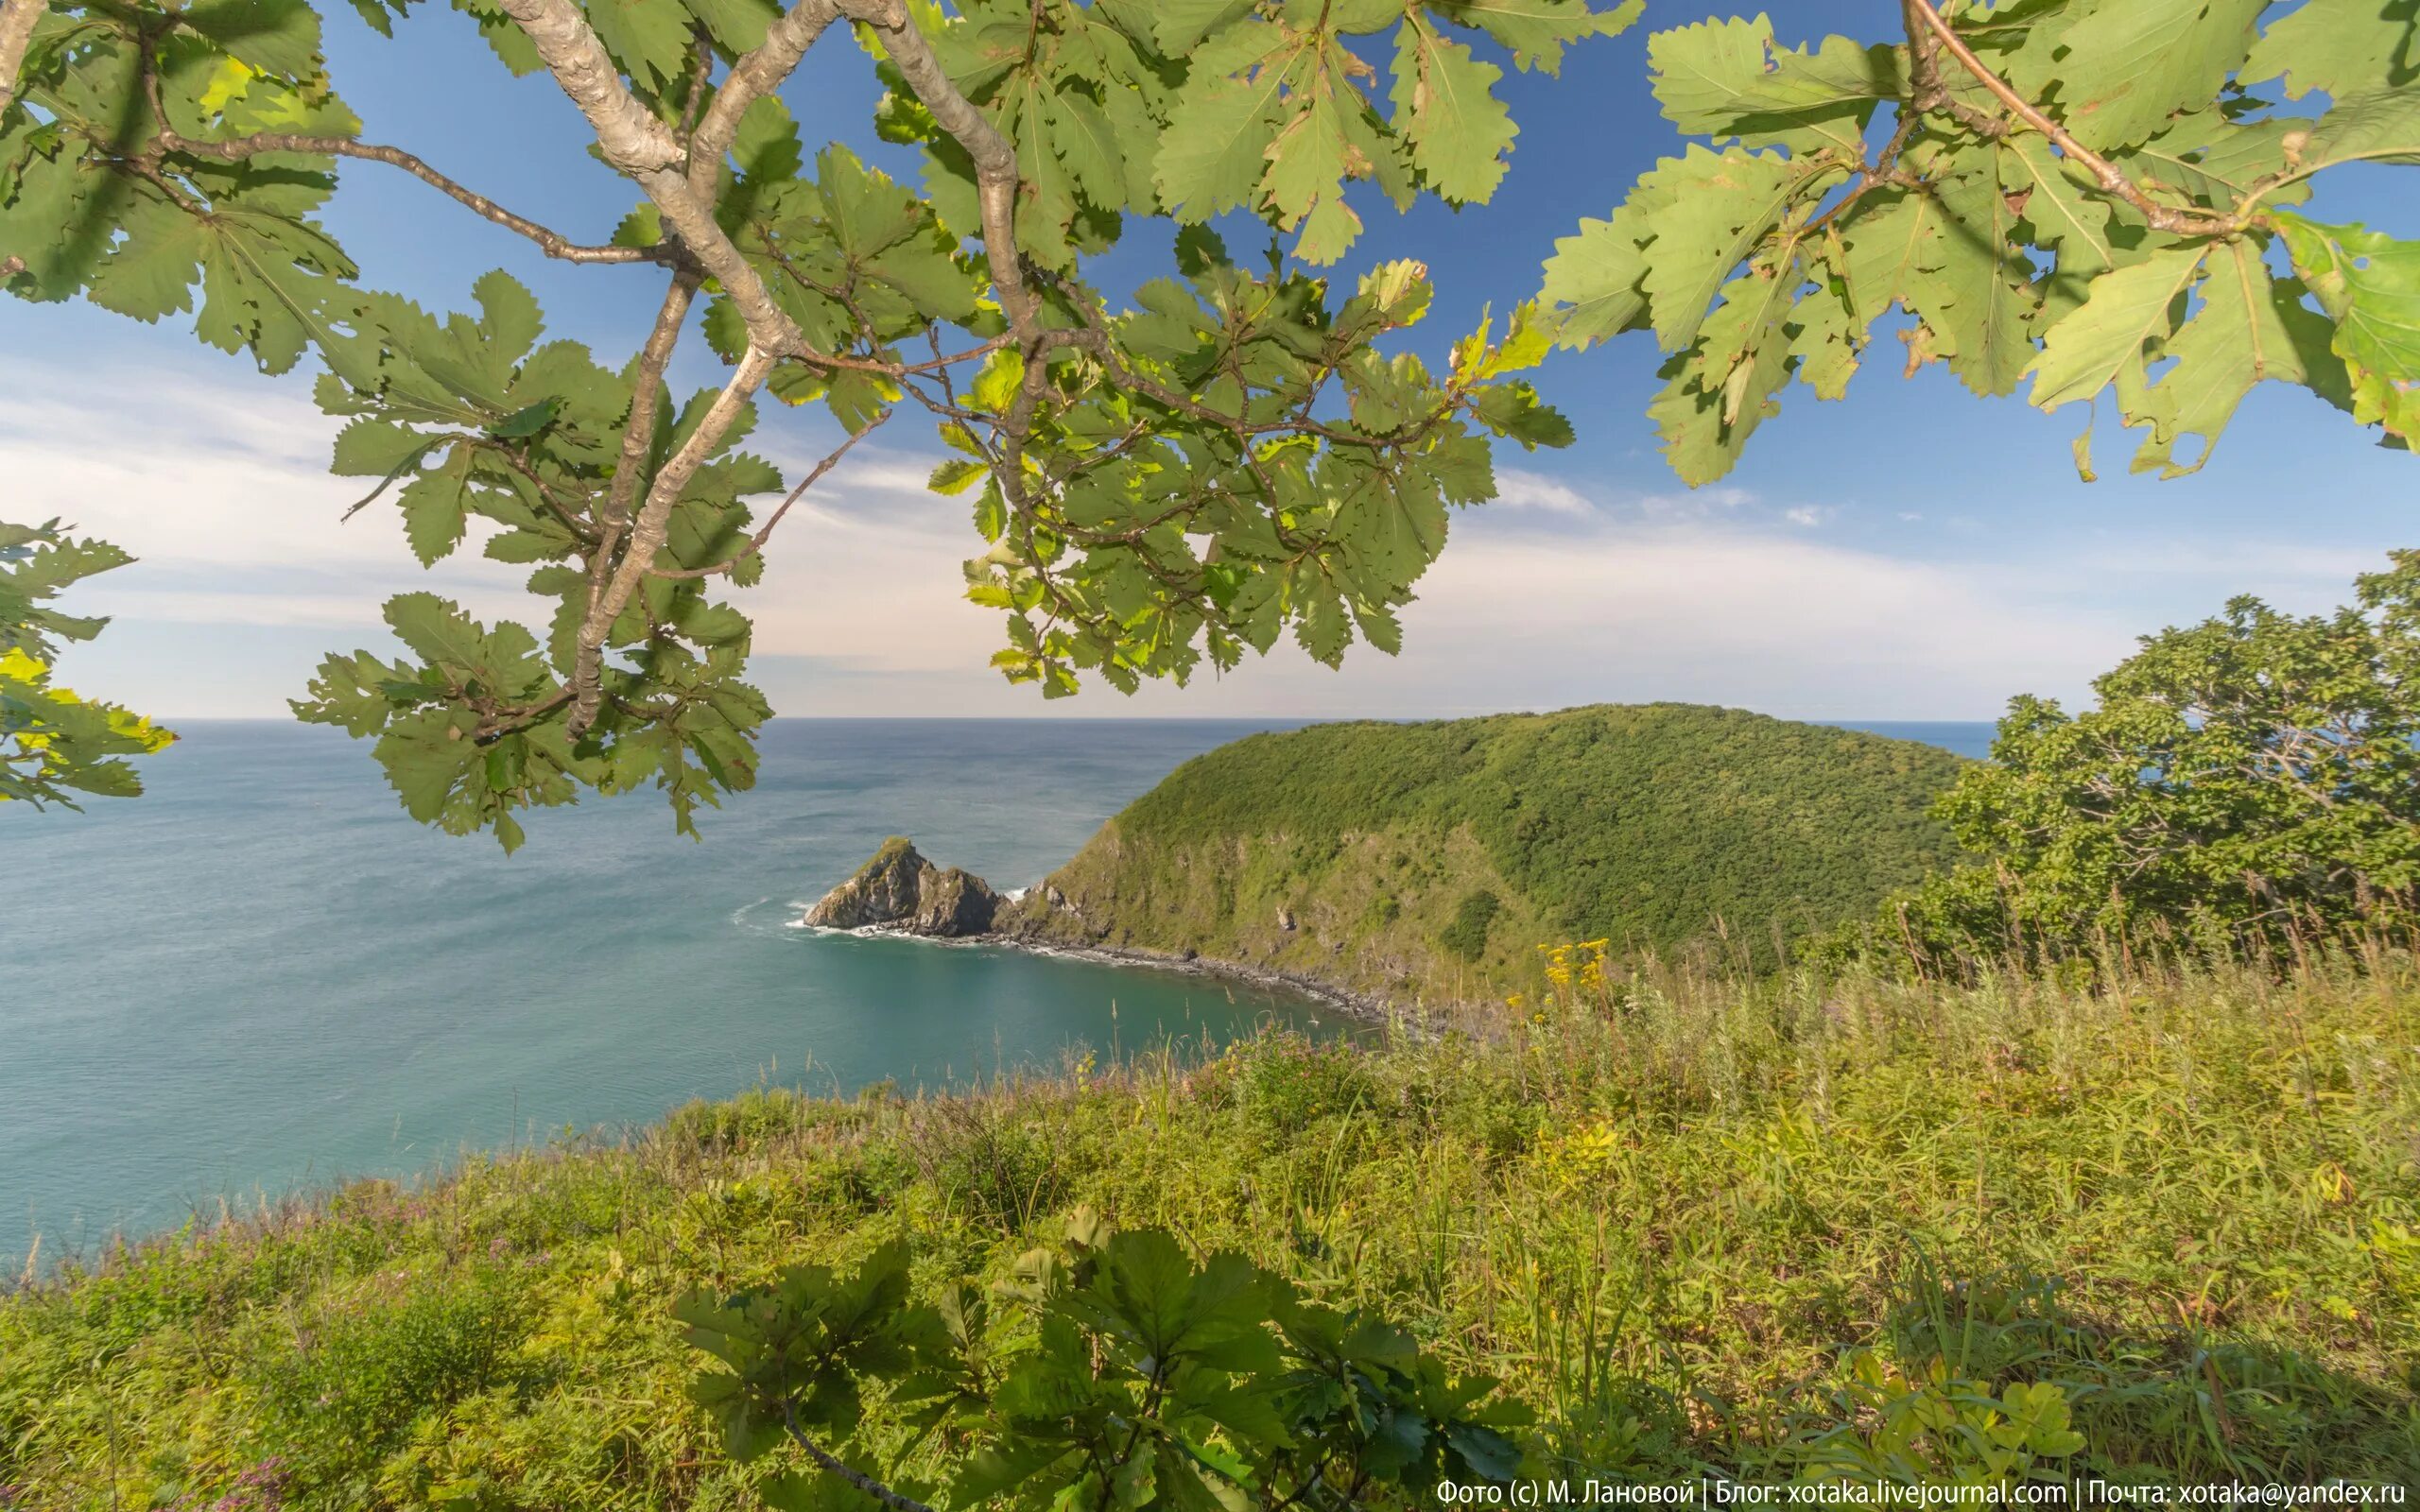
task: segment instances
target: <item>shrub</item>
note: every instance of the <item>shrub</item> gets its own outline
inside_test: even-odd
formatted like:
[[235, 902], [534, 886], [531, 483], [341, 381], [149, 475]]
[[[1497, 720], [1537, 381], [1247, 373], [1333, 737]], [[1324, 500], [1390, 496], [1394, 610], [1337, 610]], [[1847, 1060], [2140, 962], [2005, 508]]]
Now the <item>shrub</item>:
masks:
[[1440, 934], [1440, 943], [1450, 953], [1462, 960], [1476, 962], [1484, 954], [1491, 926], [1501, 908], [1501, 900], [1493, 891], [1479, 890], [1464, 896], [1459, 904], [1454, 919]]
[[1374, 1105], [1376, 1089], [1363, 1057], [1350, 1045], [1341, 1043], [1315, 1046], [1295, 1036], [1276, 1036], [1255, 1042], [1242, 1052], [1238, 1085], [1239, 1102], [1251, 1121], [1265, 1131], [1281, 1136], [1298, 1133], [1322, 1118], [1340, 1116]]

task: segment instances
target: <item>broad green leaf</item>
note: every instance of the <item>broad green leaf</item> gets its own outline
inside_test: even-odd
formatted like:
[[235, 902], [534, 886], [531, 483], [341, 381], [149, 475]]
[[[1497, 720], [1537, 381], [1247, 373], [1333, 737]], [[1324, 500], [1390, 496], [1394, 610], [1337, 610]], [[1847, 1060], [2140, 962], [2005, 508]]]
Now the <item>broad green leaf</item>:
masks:
[[452, 552], [464, 537], [467, 516], [467, 484], [473, 453], [467, 445], [457, 445], [446, 463], [434, 471], [422, 472], [406, 484], [398, 497], [406, 535], [415, 557], [426, 567]]
[[2242, 66], [2238, 81], [2246, 85], [2281, 79], [2287, 97], [2298, 99], [2316, 90], [2341, 100], [2377, 91], [2407, 88], [2420, 79], [2420, 0], [2310, 0], [2270, 22]]
[[[2174, 366], [2160, 386], [2159, 423], [2136, 467], [2156, 463], [2170, 479], [2199, 471], [2206, 462], [2242, 399], [2261, 381], [2312, 385], [2316, 369], [2339, 363], [2327, 351], [2327, 322], [2304, 307], [2298, 284], [2281, 288], [2273, 282], [2257, 244], [2240, 239], [2211, 248], [2198, 310], [2160, 351]], [[2202, 437], [2204, 444], [2193, 462], [2182, 464], [2173, 461], [2173, 441], [2186, 435]], [[2345, 380], [2338, 373], [2326, 387], [2342, 387]]]
[[1649, 265], [1640, 244], [1648, 235], [1636, 212], [1622, 206], [1608, 220], [1583, 220], [1576, 236], [1557, 239], [1555, 254], [1545, 264], [1540, 298], [1558, 317], [1557, 338], [1562, 346], [1578, 349], [1639, 327], [1647, 312], [1647, 298], [1640, 285]]
[[321, 26], [319, 16], [306, 0], [199, 0], [182, 11], [182, 23], [212, 40], [239, 60], [264, 72], [306, 79], [318, 74]]
[[1719, 143], [1737, 138], [1749, 147], [1782, 146], [1798, 153], [1828, 147], [1861, 157], [1864, 127], [1880, 101], [1898, 98], [1906, 88], [1890, 47], [1862, 47], [1843, 37], [1827, 37], [1814, 53], [1777, 47], [1769, 18], [1710, 21], [1657, 33], [1649, 43], [1655, 92], [1666, 116], [1685, 132], [1708, 137]]
[[2055, 83], [2064, 125], [2087, 146], [2105, 150], [2150, 140], [2174, 116], [2207, 108], [2227, 77], [2244, 61], [2256, 39], [2255, 23], [2270, 0], [2073, 0], [2056, 26], [2056, 57], [2013, 71], [2016, 86], [2039, 98]]
[[1643, 283], [1659, 343], [1668, 352], [1684, 350], [1693, 341], [1717, 293], [1745, 258], [1773, 232], [1806, 182], [1805, 173], [1778, 155], [1731, 151], [1719, 155], [1694, 146], [1683, 159], [1666, 160], [1640, 180], [1639, 191], [1651, 196], [1643, 229], [1652, 236]]
[[2142, 361], [2146, 349], [2174, 333], [2186, 296], [2200, 276], [2208, 253], [2203, 247], [2156, 251], [2097, 280], [2082, 307], [2048, 329], [2040, 354], [2027, 369], [2035, 382], [2031, 402], [2048, 412], [2073, 402], [2092, 400], [2114, 383], [2122, 368]]
[[1517, 129], [1507, 108], [1492, 94], [1502, 70], [1478, 60], [1468, 46], [1444, 37], [1425, 15], [1414, 9], [1398, 29], [1392, 94], [1396, 130], [1409, 142], [1413, 163], [1439, 196], [1457, 203], [1483, 203], [1491, 199], [1506, 170], [1505, 156], [1511, 150]]
[[1201, 221], [1253, 200], [1268, 168], [1267, 157], [1277, 133], [1279, 79], [1273, 69], [1255, 81], [1195, 77], [1170, 112], [1168, 129], [1159, 146], [1156, 170], [1160, 198], [1172, 215], [1188, 221]]
[[2331, 349], [2344, 361], [2352, 383], [2355, 419], [2364, 423], [2378, 423], [2408, 443], [2420, 438], [2420, 242], [2399, 240], [2357, 225], [2327, 225], [2282, 212], [2274, 217], [2286, 239], [2296, 271], [2337, 327]]
[[2034, 354], [2031, 324], [2041, 303], [2041, 293], [2031, 284], [2030, 265], [2014, 241], [2020, 217], [2011, 199], [2024, 185], [2007, 167], [2004, 153], [1996, 152], [1968, 174], [1942, 184], [1936, 192], [1945, 216], [1942, 233], [1927, 240], [1927, 255], [1907, 295], [1934, 338], [1933, 350], [1973, 391], [1992, 397], [2013, 394]]
[[1644, 11], [1646, 0], [1622, 0], [1607, 11], [1593, 11], [1589, 0], [1449, 0], [1435, 7], [1461, 25], [1478, 26], [1512, 54], [1517, 67], [1526, 70], [1537, 68], [1550, 75], [1559, 73], [1566, 47], [1595, 36], [1612, 37], [1629, 28]]

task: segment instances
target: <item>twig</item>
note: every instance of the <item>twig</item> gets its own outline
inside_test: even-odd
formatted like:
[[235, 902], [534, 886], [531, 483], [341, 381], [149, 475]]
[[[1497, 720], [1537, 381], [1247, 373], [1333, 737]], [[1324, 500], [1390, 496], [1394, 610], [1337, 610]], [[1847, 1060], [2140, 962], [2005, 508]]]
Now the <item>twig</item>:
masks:
[[348, 138], [265, 132], [219, 142], [195, 141], [164, 129], [158, 139], [161, 148], [184, 155], [233, 163], [269, 152], [344, 157], [383, 163], [404, 170], [494, 223], [528, 238], [550, 257], [579, 264], [618, 264], [669, 261], [669, 252], [658, 248], [578, 245], [552, 230], [510, 211], [440, 172], [414, 154], [396, 147], [358, 142]]
[[784, 1406], [787, 1429], [792, 1438], [818, 1466], [848, 1483], [863, 1493], [897, 1512], [934, 1512], [933, 1508], [897, 1492], [849, 1466], [824, 1450], [804, 1435], [797, 1420], [795, 1404], [786, 1399]]
[[2184, 211], [2157, 203], [2113, 163], [2084, 145], [1996, 76], [1956, 33], [1930, 0], [1904, 0], [1910, 16], [1919, 21], [1971, 75], [2023, 121], [2048, 137], [2065, 155], [2089, 171], [2103, 190], [2118, 198], [2140, 212], [2153, 228], [2181, 235], [2230, 235], [2242, 230], [2245, 223], [2237, 217]]
[[787, 512], [819, 482], [835, 469], [860, 440], [886, 422], [893, 412], [885, 409], [862, 430], [848, 437], [841, 445], [814, 467], [789, 493], [759, 530], [744, 547], [715, 566], [693, 569], [650, 569], [650, 576], [666, 579], [692, 580], [727, 573], [766, 545]]

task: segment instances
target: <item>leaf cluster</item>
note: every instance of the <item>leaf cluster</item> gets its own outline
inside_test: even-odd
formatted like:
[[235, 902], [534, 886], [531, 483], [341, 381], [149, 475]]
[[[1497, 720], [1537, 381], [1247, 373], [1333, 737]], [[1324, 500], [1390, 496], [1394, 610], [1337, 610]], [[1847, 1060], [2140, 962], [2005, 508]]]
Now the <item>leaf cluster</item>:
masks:
[[[2263, 381], [2302, 386], [2407, 450], [2414, 437], [2413, 386], [2420, 383], [2420, 249], [2379, 232], [2308, 220], [2295, 211], [2321, 174], [2350, 163], [2420, 164], [2420, 95], [2398, 62], [2413, 49], [2414, 12], [2399, 0], [2042, 0], [1960, 9], [1910, 0], [1907, 41], [1872, 46], [1834, 35], [1805, 50], [1782, 46], [1768, 17], [1718, 19], [1660, 33], [1651, 43], [1655, 92], [1668, 120], [1700, 141], [1642, 177], [1608, 219], [1586, 221], [1546, 266], [1543, 294], [1574, 348], [1644, 329], [1665, 352], [1667, 387], [1651, 406], [1673, 467], [1692, 485], [1727, 473], [1793, 377], [1835, 400], [1868, 357], [1879, 321], [1899, 325], [1910, 371], [1939, 361], [1978, 395], [2008, 396], [2030, 377], [2032, 403], [2047, 411], [2109, 395], [2123, 424], [2143, 434], [2132, 468], [2175, 477], [2200, 469], [2245, 397]], [[2093, 477], [2088, 429], [2075, 450], [2085, 479]]]
[[[706, 586], [760, 582], [771, 528], [849, 450], [810, 471], [760, 523], [755, 504], [789, 482], [741, 445], [764, 394], [825, 409], [853, 443], [909, 406], [930, 413], [950, 454], [933, 487], [971, 496], [983, 554], [966, 564], [967, 594], [1005, 617], [1001, 674], [1060, 696], [1089, 673], [1124, 691], [1295, 641], [1330, 665], [1358, 638], [1393, 652], [1412, 587], [1444, 544], [1449, 510], [1495, 496], [1494, 443], [1564, 446], [1572, 431], [1521, 377], [1551, 345], [1530, 310], [1467, 335], [1442, 368], [1398, 347], [1432, 300], [1425, 268], [1392, 262], [1338, 287], [1272, 252], [1265, 274], [1239, 267], [1206, 220], [1241, 207], [1313, 266], [1336, 263], [1360, 230], [1347, 186], [1368, 180], [1401, 206], [1426, 193], [1460, 206], [1493, 195], [1514, 132], [1480, 48], [1551, 72], [1573, 43], [1626, 26], [1637, 4], [1600, 13], [1583, 0], [1202, 3], [807, 0], [786, 12], [762, 0], [460, 0], [508, 69], [552, 72], [592, 117], [602, 154], [646, 194], [607, 241], [583, 246], [511, 213], [402, 149], [365, 143], [320, 60], [320, 17], [304, 0], [211, 0], [188, 7], [97, 0], [47, 9], [0, 115], [0, 275], [20, 298], [84, 298], [145, 322], [189, 314], [201, 339], [279, 373], [316, 360], [320, 406], [344, 420], [333, 468], [370, 482], [358, 507], [391, 507], [424, 566], [468, 547], [526, 566], [544, 629], [479, 624], [426, 593], [392, 600], [386, 616], [404, 652], [331, 656], [297, 713], [368, 738], [414, 817], [518, 844], [522, 811], [652, 783], [688, 831], [696, 805], [751, 784], [763, 700], [743, 679], [751, 623]], [[402, 170], [570, 263], [657, 264], [669, 282], [650, 341], [620, 369], [544, 334], [535, 298], [501, 271], [473, 286], [474, 313], [439, 315], [356, 284], [357, 268], [315, 217], [356, 161]], [[925, 150], [921, 193], [834, 145], [810, 155], [775, 90], [834, 23], [849, 24], [887, 86], [879, 129]], [[1116, 245], [1128, 216], [1174, 221], [1179, 268], [1119, 307], [1086, 284], [1084, 260]], [[731, 382], [677, 407], [662, 378], [697, 302]], [[406, 13], [399, 0], [355, 0], [381, 32]], [[599, 81], [560, 50], [593, 45], [615, 76]], [[1380, 98], [1377, 59], [1392, 40], [1392, 86]]]
[[1334, 1508], [1416, 1504], [1443, 1481], [1506, 1483], [1520, 1469], [1521, 1451], [1506, 1433], [1527, 1419], [1483, 1378], [1454, 1379], [1407, 1334], [1375, 1315], [1307, 1300], [1283, 1279], [1232, 1253], [1194, 1259], [1165, 1230], [1111, 1231], [1088, 1210], [1077, 1211], [1063, 1241], [1024, 1255], [1011, 1278], [987, 1290], [954, 1280], [931, 1302], [915, 1301], [907, 1247], [888, 1245], [845, 1276], [821, 1266], [791, 1267], [772, 1287], [728, 1297], [696, 1293], [678, 1306], [691, 1342], [721, 1363], [697, 1379], [692, 1395], [720, 1420], [734, 1457], [752, 1463], [793, 1442], [816, 1469], [774, 1476], [761, 1486], [768, 1504], [789, 1509], [924, 1505], [1054, 1508]]
[[174, 741], [173, 733], [119, 706], [87, 699], [52, 681], [51, 670], [61, 642], [90, 642], [107, 625], [105, 619], [67, 615], [47, 603], [76, 582], [127, 564], [132, 558], [107, 542], [71, 538], [56, 520], [36, 527], [0, 523], [0, 800], [78, 808], [74, 796], [137, 797], [143, 787], [126, 758], [156, 752]]
[[1991, 763], [1968, 768], [1937, 806], [1971, 860], [1886, 908], [1878, 935], [1945, 968], [1958, 958], [2085, 956], [2116, 940], [2216, 936], [2226, 949], [2271, 949], [2420, 917], [2420, 552], [2397, 551], [2389, 570], [2359, 578], [2356, 602], [2326, 615], [2291, 616], [2246, 595], [2208, 621], [2143, 638], [2139, 652], [2097, 680], [2098, 706], [2072, 714], [2051, 699], [2017, 697], [2000, 725]]

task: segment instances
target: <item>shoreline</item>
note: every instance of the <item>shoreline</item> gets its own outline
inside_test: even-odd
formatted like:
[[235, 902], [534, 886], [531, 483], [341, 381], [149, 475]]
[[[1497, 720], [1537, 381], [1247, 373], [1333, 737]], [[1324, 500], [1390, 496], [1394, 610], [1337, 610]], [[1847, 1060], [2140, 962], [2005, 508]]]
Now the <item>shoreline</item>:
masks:
[[1181, 954], [1136, 947], [1066, 943], [996, 932], [957, 936], [940, 936], [895, 926], [875, 924], [851, 929], [807, 924], [802, 918], [789, 926], [809, 932], [856, 937], [901, 939], [948, 948], [993, 947], [1035, 955], [1089, 961], [1107, 965], [1143, 968], [1239, 982], [1265, 989], [1278, 989], [1307, 997], [1338, 1013], [1378, 1027], [1426, 1026], [1427, 1014], [1381, 997], [1358, 992], [1326, 981], [1271, 968], [1193, 954]]

